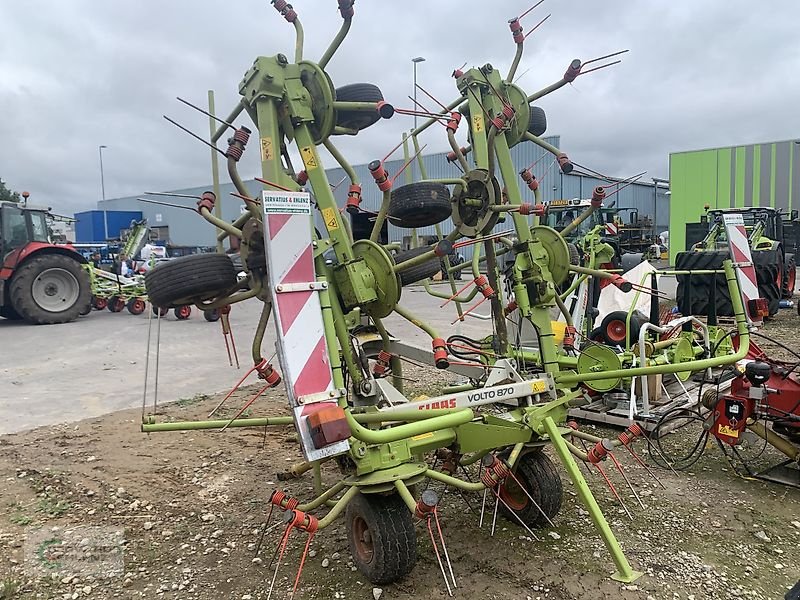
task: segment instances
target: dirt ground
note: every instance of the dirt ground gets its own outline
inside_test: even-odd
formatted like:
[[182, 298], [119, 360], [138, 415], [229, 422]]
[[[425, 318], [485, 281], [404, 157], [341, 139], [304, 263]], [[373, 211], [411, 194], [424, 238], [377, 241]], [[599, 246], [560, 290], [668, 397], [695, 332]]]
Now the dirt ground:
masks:
[[[276, 476], [301, 458], [290, 428], [242, 429], [143, 435], [139, 432], [140, 410], [125, 410], [102, 417], [0, 437], [0, 600], [23, 598], [114, 598], [247, 599], [266, 598], [273, 569], [267, 568], [283, 527], [269, 531], [257, 556], [256, 549], [267, 515], [269, 494], [278, 487], [304, 499], [310, 497], [311, 477], [282, 482]], [[618, 475], [611, 475], [633, 516], [631, 521], [596, 475], [588, 480], [633, 566], [646, 574], [631, 585], [611, 581], [612, 563], [564, 473], [565, 501], [554, 528], [538, 531], [540, 541], [532, 540], [524, 530], [500, 516], [494, 537], [477, 526], [481, 495], [462, 497], [452, 491], [443, 497], [442, 523], [457, 582], [456, 598], [585, 600], [590, 599], [779, 599], [800, 577], [800, 491], [736, 476], [716, 446], [711, 446], [690, 471], [675, 473], [653, 467], [664, 489], [629, 457], [622, 457], [628, 475], [637, 488], [643, 509]], [[352, 566], [342, 520], [315, 536], [296, 597], [385, 599], [444, 598], [448, 595], [425, 528], [417, 527], [419, 556], [415, 570], [399, 584], [375, 588]], [[161, 421], [203, 418], [220, 397], [195, 396], [162, 407]], [[273, 599], [289, 596], [305, 538], [294, 534], [279, 570]], [[796, 348], [800, 322], [795, 310], [785, 310], [765, 330]], [[257, 402], [252, 416], [287, 414], [283, 391], [272, 391]], [[444, 382], [439, 371], [410, 372], [412, 378], [425, 382], [414, 391], [429, 393]], [[231, 399], [224, 415], [231, 415], [253, 391], [245, 388]], [[689, 445], [698, 434], [694, 427], [672, 437]], [[327, 482], [335, 482], [336, 472], [329, 466], [322, 471]], [[767, 462], [779, 458], [768, 450], [759, 460]], [[648, 451], [641, 442], [638, 449], [649, 463]]]

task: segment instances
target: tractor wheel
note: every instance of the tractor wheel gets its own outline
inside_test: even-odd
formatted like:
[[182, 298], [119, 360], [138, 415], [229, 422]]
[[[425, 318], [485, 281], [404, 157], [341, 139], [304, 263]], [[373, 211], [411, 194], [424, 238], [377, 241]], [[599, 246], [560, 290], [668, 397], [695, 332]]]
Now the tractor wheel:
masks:
[[390, 223], [398, 227], [409, 228], [431, 226], [446, 220], [451, 214], [450, 192], [446, 185], [430, 182], [417, 182], [401, 186], [392, 191], [388, 214]]
[[[364, 102], [375, 103], [385, 100], [378, 86], [367, 83], [357, 83], [343, 86], [336, 89], [336, 100], [346, 102]], [[377, 122], [381, 118], [376, 108], [374, 112], [355, 110], [337, 110], [336, 126], [358, 131], [365, 129]]]
[[786, 264], [782, 284], [782, 295], [784, 299], [792, 299], [796, 286], [796, 263], [794, 254], [786, 254], [785, 257]]
[[52, 324], [69, 322], [77, 318], [82, 310], [90, 303], [91, 289], [88, 274], [77, 260], [61, 254], [44, 254], [32, 258], [24, 263], [14, 274], [9, 287], [11, 304], [15, 312], [28, 321], [35, 324]]
[[101, 297], [95, 297], [93, 303], [94, 308], [97, 310], [105, 310], [108, 306], [108, 299]]
[[[709, 290], [712, 285], [716, 286], [716, 315], [721, 316], [733, 316], [733, 309], [727, 284], [724, 274], [711, 275], [678, 275], [676, 297], [679, 310], [682, 315], [708, 315]], [[722, 268], [722, 262], [730, 257], [728, 251], [690, 251], [678, 253], [676, 260], [676, 270], [680, 271], [691, 270], [717, 270]], [[691, 287], [691, 297], [688, 306], [684, 298], [687, 287]]]
[[634, 268], [643, 262], [644, 258], [644, 253], [626, 253], [621, 256], [621, 266], [623, 273], [624, 273]]
[[640, 324], [636, 315], [631, 315], [630, 326], [630, 332], [628, 332], [626, 327], [627, 313], [624, 311], [615, 311], [608, 314], [601, 322], [600, 328], [606, 344], [613, 346], [621, 345], [625, 345], [627, 337], [631, 345], [639, 340]]
[[187, 305], [180, 305], [182, 306], [175, 307], [174, 311], [175, 315], [178, 320], [185, 320], [189, 319], [192, 311], [191, 306]]
[[155, 305], [151, 305], [153, 315], [161, 317], [165, 317], [168, 313], [169, 309], [165, 307], [158, 307]]
[[208, 300], [226, 293], [237, 286], [236, 270], [229, 256], [222, 254], [206, 253], [181, 257], [159, 264], [145, 275], [145, 284], [150, 300], [157, 306], [171, 308], [193, 303], [200, 300]]
[[[441, 264], [439, 258], [434, 257], [427, 261], [399, 272], [401, 284], [403, 286], [409, 285], [433, 276], [441, 270]], [[428, 247], [420, 247], [401, 252], [394, 255], [395, 263], [398, 264], [416, 257], [429, 251]]]
[[769, 304], [769, 313], [771, 317], [778, 312], [780, 300], [782, 295], [783, 279], [783, 270], [782, 257], [779, 250], [752, 251], [753, 262], [756, 272], [759, 293], [760, 297], [768, 300]]
[[127, 304], [127, 308], [129, 312], [133, 315], [139, 315], [143, 313], [146, 309], [146, 305], [145, 301], [140, 298], [132, 298]]
[[220, 313], [219, 309], [213, 309], [209, 310], [203, 310], [203, 315], [206, 321], [210, 322], [214, 322], [218, 321], [220, 317]]
[[116, 313], [120, 312], [124, 309], [126, 304], [125, 300], [117, 296], [113, 296], [108, 299], [107, 307], [110, 312]]
[[93, 308], [93, 304], [94, 303], [90, 302], [80, 311], [79, 315], [81, 316], [85, 316], [91, 313]]
[[354, 564], [372, 584], [388, 584], [398, 581], [412, 570], [417, 560], [416, 532], [409, 509], [397, 494], [382, 496], [375, 494], [358, 494], [347, 506], [345, 521], [349, 546]]
[[[520, 520], [532, 528], [546, 527], [561, 509], [563, 492], [562, 483], [555, 465], [544, 452], [538, 450], [523, 455], [517, 463], [513, 472], [515, 477], [508, 477], [501, 486], [499, 492], [500, 496], [509, 508], [505, 508], [501, 502], [501, 508], [506, 516], [513, 522], [518, 524]], [[519, 520], [509, 513], [513, 512]], [[526, 490], [535, 503], [528, 497]]]
[[545, 111], [541, 108], [537, 106], [530, 106], [530, 116], [527, 131], [533, 135], [539, 137], [543, 135], [547, 128], [547, 121]]

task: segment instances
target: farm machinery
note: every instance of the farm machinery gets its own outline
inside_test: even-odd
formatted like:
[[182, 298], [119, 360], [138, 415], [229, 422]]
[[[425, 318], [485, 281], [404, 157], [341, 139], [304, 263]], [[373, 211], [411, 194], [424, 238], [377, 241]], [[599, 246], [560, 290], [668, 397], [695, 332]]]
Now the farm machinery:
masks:
[[27, 204], [29, 193], [23, 192], [24, 203], [0, 202], [0, 315], [8, 319], [22, 319], [35, 324], [51, 324], [68, 322], [77, 318], [84, 306], [89, 305], [90, 283], [83, 266], [87, 260], [68, 244], [55, 244], [51, 242], [48, 227], [49, 210], [45, 207], [35, 207]]
[[[770, 315], [777, 314], [781, 298], [791, 298], [796, 288], [796, 262], [794, 254], [787, 251], [786, 227], [796, 219], [796, 210], [790, 221], [785, 222], [781, 211], [770, 207], [738, 208], [707, 210], [704, 219], [709, 228], [705, 237], [688, 251], [679, 253], [676, 258], [676, 270], [697, 270], [716, 269], [730, 256], [727, 249], [726, 231], [723, 219], [724, 215], [740, 215], [745, 223], [748, 242], [756, 270], [760, 295], [769, 301]], [[717, 316], [732, 315], [732, 306], [728, 298], [725, 283], [721, 278], [708, 275], [687, 275], [678, 277], [678, 299], [680, 311], [686, 314], [708, 315], [709, 287], [716, 287], [717, 305], [715, 309]]]
[[[279, 489], [270, 494], [269, 507], [284, 512], [285, 531], [278, 542], [270, 596], [292, 532], [308, 535], [294, 584], [296, 588], [312, 537], [343, 515], [354, 564], [372, 582], [385, 585], [409, 574], [417, 559], [415, 518], [425, 523], [449, 594], [457, 585], [440, 524], [439, 495], [420, 486], [430, 480], [465, 493], [483, 493], [482, 523], [487, 502], [494, 505], [493, 532], [498, 509], [536, 538], [534, 529], [552, 525], [562, 505], [562, 482], [546, 448], [553, 450], [616, 566], [612, 578], [629, 583], [642, 575], [631, 566], [577, 464], [601, 471], [607, 460], [622, 472], [614, 451], [626, 451], [641, 461], [632, 444], [644, 434], [635, 423], [615, 439], [595, 437], [567, 421], [567, 409], [585, 402], [585, 388], [659, 374], [702, 371], [741, 360], [748, 353], [753, 306], [738, 297], [742, 267], [726, 260], [721, 266], [735, 310], [737, 350], [711, 352], [707, 338], [693, 332], [691, 316], [668, 326], [681, 329], [679, 341], [658, 345], [645, 327], [640, 354], [627, 342], [621, 351], [582, 341], [562, 298], [586, 279], [608, 280], [621, 288], [655, 291], [600, 267], [611, 260], [607, 243], [586, 241], [585, 254], [570, 249], [564, 237], [599, 209], [605, 190], [595, 190], [594, 201], [559, 232], [539, 222], [544, 213], [534, 174], [524, 170], [520, 177], [535, 201], [526, 202], [508, 149], [518, 143], [535, 143], [551, 154], [564, 174], [574, 167], [565, 153], [541, 139], [539, 98], [609, 63], [573, 60], [560, 80], [530, 95], [512, 82], [522, 56], [525, 36], [520, 16], [509, 22], [517, 53], [505, 76], [490, 64], [453, 72], [458, 97], [434, 111], [393, 107], [373, 84], [353, 84], [336, 88], [325, 69], [351, 28], [353, 0], [338, 0], [343, 26], [318, 62], [303, 57], [303, 30], [296, 10], [283, 0], [271, 4], [297, 30], [294, 59], [282, 54], [258, 57], [239, 83], [241, 100], [212, 137], [212, 146], [229, 131], [225, 165], [245, 211], [231, 224], [212, 213], [218, 198], [210, 191], [198, 197], [197, 212], [239, 248], [246, 278], [237, 280], [237, 269], [226, 254], [193, 255], [160, 264], [145, 275], [148, 296], [158, 306], [192, 305], [228, 312], [235, 303], [255, 297], [264, 304], [252, 342], [252, 366], [242, 379], [255, 373], [260, 388], [231, 419], [159, 423], [156, 411], [143, 415], [142, 432], [294, 425], [304, 458], [291, 472], [313, 472], [315, 497], [305, 502]], [[368, 168], [383, 198], [369, 239], [352, 241], [345, 214], [361, 212], [362, 183], [335, 144], [337, 135], [354, 135], [393, 115], [419, 115], [425, 120], [407, 136], [420, 166], [421, 180], [394, 186], [399, 173], [387, 173], [383, 160], [374, 160]], [[438, 271], [443, 258], [452, 293], [430, 291], [460, 307], [478, 298], [477, 303], [457, 315], [462, 320], [484, 301], [490, 308], [492, 334], [480, 341], [456, 334], [448, 338], [401, 303], [403, 288]], [[433, 397], [414, 399], [404, 394], [403, 364], [407, 359], [462, 376], [462, 381]], [[427, 178], [418, 137], [433, 126], [443, 126], [461, 174], [445, 179]], [[437, 226], [449, 218], [454, 229], [431, 244], [399, 254], [377, 242], [385, 219], [402, 228]], [[244, 112], [256, 125], [264, 188], [260, 197], [251, 197], [236, 167], [254, 131], [232, 123]], [[284, 382], [291, 414], [277, 417], [240, 417], [268, 389]], [[317, 147], [322, 145], [351, 179], [345, 207], [336, 205]], [[392, 337], [383, 321], [390, 315], [397, 315], [430, 338], [430, 348], [420, 348]], [[508, 317], [529, 322], [538, 337], [536, 347], [522, 346], [509, 334]], [[263, 355], [262, 342], [270, 319], [275, 322], [277, 365]], [[450, 266], [448, 256], [463, 245], [476, 246], [470, 263]], [[473, 275], [467, 286], [456, 291], [452, 273], [465, 270]], [[305, 168], [295, 171], [287, 147], [294, 142]], [[562, 340], [555, 341], [553, 312], [565, 317]], [[461, 475], [468, 466], [478, 467], [478, 480]], [[334, 469], [321, 469], [324, 462], [336, 467], [337, 481], [324, 483]], [[494, 231], [502, 215], [510, 225], [508, 231]], [[466, 128], [467, 145], [461, 147], [455, 135]], [[324, 227], [313, 228], [316, 214]], [[503, 273], [497, 260], [507, 258]]]

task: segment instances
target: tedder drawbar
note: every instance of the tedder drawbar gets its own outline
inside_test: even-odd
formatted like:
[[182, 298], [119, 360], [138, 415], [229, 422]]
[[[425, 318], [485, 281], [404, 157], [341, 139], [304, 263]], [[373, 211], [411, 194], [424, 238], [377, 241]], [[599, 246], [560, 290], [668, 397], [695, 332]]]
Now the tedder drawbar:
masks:
[[[239, 84], [240, 101], [212, 137], [212, 146], [229, 128], [232, 132], [225, 155], [229, 175], [246, 210], [232, 224], [214, 216], [215, 194], [201, 195], [196, 210], [239, 250], [246, 278], [240, 281], [231, 258], [226, 254], [195, 255], [162, 263], [145, 276], [149, 298], [158, 306], [196, 305], [203, 310], [220, 309], [252, 297], [264, 303], [252, 345], [253, 372], [263, 381], [263, 390], [284, 382], [291, 411], [286, 417], [240, 418], [192, 422], [159, 423], [155, 414], [143, 415], [143, 432], [294, 424], [305, 459], [294, 471], [313, 471], [316, 496], [304, 502], [278, 489], [270, 496], [271, 507], [284, 511], [286, 528], [279, 542], [270, 595], [292, 530], [308, 533], [295, 587], [312, 537], [344, 514], [354, 565], [376, 585], [396, 581], [412, 571], [417, 559], [415, 518], [426, 523], [448, 592], [458, 585], [439, 524], [438, 494], [417, 484], [427, 479], [482, 496], [529, 531], [552, 524], [562, 504], [562, 481], [546, 447], [552, 447], [611, 556], [616, 581], [632, 582], [642, 574], [632, 568], [577, 465], [601, 469], [607, 458], [621, 469], [613, 451], [622, 447], [641, 460], [631, 445], [643, 432], [635, 423], [615, 439], [596, 438], [567, 422], [567, 409], [585, 402], [586, 387], [595, 382], [708, 369], [743, 359], [749, 348], [749, 316], [739, 296], [740, 266], [727, 260], [723, 269], [735, 310], [737, 345], [712, 354], [690, 323], [681, 322], [681, 342], [662, 344], [648, 356], [629, 347], [591, 355], [592, 342], [583, 343], [563, 300], [587, 279], [606, 279], [627, 290], [637, 286], [598, 266], [608, 261], [608, 248], [587, 238], [582, 255], [563, 238], [601, 206], [605, 191], [598, 187], [591, 205], [560, 232], [538, 223], [544, 212], [536, 179], [529, 168], [517, 174], [509, 149], [528, 141], [545, 149], [564, 174], [574, 169], [568, 156], [541, 138], [543, 113], [533, 102], [588, 73], [609, 65], [573, 60], [560, 80], [530, 95], [512, 82], [524, 49], [523, 15], [509, 21], [516, 51], [510, 70], [504, 74], [490, 64], [453, 72], [457, 96], [435, 110], [394, 108], [371, 83], [335, 87], [325, 69], [349, 31], [354, 14], [353, 0], [337, 1], [344, 24], [318, 62], [303, 56], [303, 29], [296, 10], [284, 0], [271, 3], [296, 30], [295, 55], [258, 56]], [[361, 182], [333, 142], [337, 135], [353, 135], [394, 114], [423, 116], [409, 138], [419, 158], [418, 136], [437, 124], [444, 127], [458, 171], [449, 179], [424, 179], [398, 186], [379, 159], [368, 166], [383, 199], [370, 238], [354, 241], [344, 213], [361, 213]], [[425, 279], [438, 269], [441, 261], [449, 272], [472, 269], [472, 290], [444, 294], [459, 307], [477, 297], [491, 308], [492, 335], [481, 341], [448, 338], [402, 305], [403, 286]], [[403, 395], [402, 355], [467, 377], [465, 384], [444, 389], [440, 395], [415, 402]], [[452, 232], [431, 245], [400, 253], [378, 241], [385, 220], [399, 227], [425, 227], [452, 219]], [[264, 189], [260, 197], [252, 198], [236, 169], [253, 131], [232, 124], [244, 111], [256, 126]], [[382, 319], [395, 313], [431, 337], [428, 351], [399, 342], [388, 333]], [[317, 150], [322, 145], [351, 179], [345, 207], [338, 207]], [[521, 347], [507, 329], [508, 315], [531, 324], [538, 337], [537, 348]], [[276, 326], [278, 366], [263, 358], [262, 341], [270, 318]], [[453, 246], [475, 244], [472, 262], [450, 264]], [[334, 460], [341, 473], [338, 481], [324, 483], [320, 464]], [[555, 338], [552, 318], [557, 310], [565, 320], [563, 340]], [[287, 149], [294, 143], [305, 168], [295, 172]], [[459, 476], [466, 465], [480, 465], [479, 481]], [[374, 352], [361, 342], [366, 331], [378, 342]], [[519, 175], [535, 201], [524, 201]], [[497, 222], [508, 221], [508, 232], [494, 232]], [[460, 146], [455, 135], [466, 130], [466, 145]], [[314, 228], [315, 215], [324, 224], [321, 231]]]

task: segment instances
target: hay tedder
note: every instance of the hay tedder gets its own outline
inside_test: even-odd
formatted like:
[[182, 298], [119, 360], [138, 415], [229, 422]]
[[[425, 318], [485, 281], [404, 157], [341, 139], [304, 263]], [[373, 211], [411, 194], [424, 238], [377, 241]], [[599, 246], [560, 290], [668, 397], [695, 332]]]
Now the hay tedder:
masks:
[[[279, 489], [270, 496], [270, 507], [285, 512], [285, 530], [278, 543], [273, 586], [292, 531], [309, 535], [300, 563], [301, 570], [312, 537], [344, 514], [353, 563], [375, 584], [394, 582], [412, 571], [417, 558], [415, 518], [425, 523], [449, 594], [457, 584], [440, 525], [439, 496], [420, 485], [427, 480], [483, 496], [482, 525], [488, 497], [493, 503], [492, 532], [498, 509], [529, 531], [554, 524], [562, 503], [562, 482], [548, 448], [557, 457], [611, 555], [616, 580], [629, 583], [641, 575], [629, 563], [577, 464], [602, 473], [607, 462], [623, 473], [615, 452], [619, 449], [642, 461], [632, 445], [644, 432], [635, 424], [612, 440], [592, 436], [566, 420], [569, 407], [582, 404], [593, 385], [611, 389], [639, 376], [700, 371], [736, 362], [746, 356], [757, 303], [740, 301], [742, 266], [726, 260], [722, 269], [736, 313], [735, 345], [710, 344], [711, 335], [685, 316], [667, 326], [681, 331], [673, 343], [656, 341], [663, 327], [658, 323], [616, 348], [592, 344], [576, 327], [564, 302], [586, 279], [607, 280], [622, 288], [658, 293], [599, 266], [609, 263], [614, 252], [599, 238], [587, 239], [579, 252], [563, 239], [601, 206], [606, 191], [595, 189], [595, 201], [559, 232], [538, 222], [544, 213], [536, 178], [529, 168], [518, 175], [508, 149], [519, 143], [533, 143], [545, 149], [565, 174], [574, 164], [562, 151], [541, 139], [539, 98], [606, 64], [573, 60], [560, 80], [530, 95], [512, 82], [524, 50], [523, 15], [509, 21], [516, 52], [508, 74], [488, 65], [453, 72], [456, 98], [432, 112], [419, 106], [406, 110], [386, 102], [377, 86], [360, 83], [337, 88], [324, 70], [349, 31], [354, 14], [352, 0], [338, 0], [343, 26], [317, 63], [303, 56], [303, 29], [295, 9], [284, 0], [271, 3], [297, 31], [295, 55], [259, 56], [238, 85], [242, 99], [211, 138], [213, 143], [232, 130], [225, 155], [229, 175], [246, 209], [232, 224], [213, 215], [216, 196], [207, 191], [197, 201], [198, 213], [238, 245], [246, 278], [241, 280], [228, 254], [194, 255], [160, 264], [145, 275], [148, 295], [159, 306], [193, 305], [227, 312], [232, 304], [254, 297], [264, 303], [252, 345], [252, 368], [264, 387], [231, 419], [164, 423], [153, 414], [143, 415], [143, 432], [294, 424], [305, 460], [291, 469], [296, 474], [313, 471], [316, 496], [305, 503]], [[400, 185], [379, 159], [368, 166], [383, 199], [370, 238], [353, 242], [345, 213], [361, 212], [361, 182], [334, 144], [336, 135], [355, 135], [379, 121], [397, 115], [421, 115], [425, 120], [406, 138], [419, 160], [421, 180]], [[492, 334], [481, 340], [442, 334], [402, 304], [403, 287], [437, 273], [444, 259], [451, 292], [428, 290], [459, 308], [457, 320], [468, 317], [476, 307], [460, 308], [476, 299], [490, 307]], [[440, 395], [413, 401], [403, 393], [405, 358], [460, 375], [463, 382], [444, 389]], [[448, 179], [427, 179], [417, 137], [435, 126], [443, 126], [459, 173]], [[401, 228], [436, 226], [451, 218], [453, 228], [435, 243], [398, 254], [377, 242], [386, 218]], [[231, 123], [244, 111], [256, 125], [264, 188], [260, 198], [251, 197], [236, 169], [253, 131]], [[262, 392], [284, 381], [292, 414], [283, 417], [239, 418]], [[337, 206], [317, 149], [321, 145], [330, 153], [351, 179], [345, 207]], [[383, 319], [394, 313], [430, 337], [430, 348], [418, 348], [390, 336]], [[529, 323], [537, 335], [535, 346], [520, 345], [509, 332], [508, 319]], [[270, 318], [276, 323], [278, 366], [262, 355], [262, 341]], [[454, 247], [474, 245], [472, 260], [460, 265], [448, 264]], [[461, 269], [471, 274], [469, 289], [457, 290], [451, 274]], [[341, 474], [335, 482], [324, 482], [321, 465], [330, 460]], [[294, 143], [305, 168], [295, 171], [287, 148]], [[552, 326], [556, 312], [564, 319], [563, 339], [556, 339]], [[477, 480], [465, 472], [469, 465], [479, 470]], [[520, 187], [533, 194], [533, 202], [526, 202]], [[462, 147], [456, 137], [460, 130], [468, 138]], [[505, 219], [508, 230], [494, 230]]]

